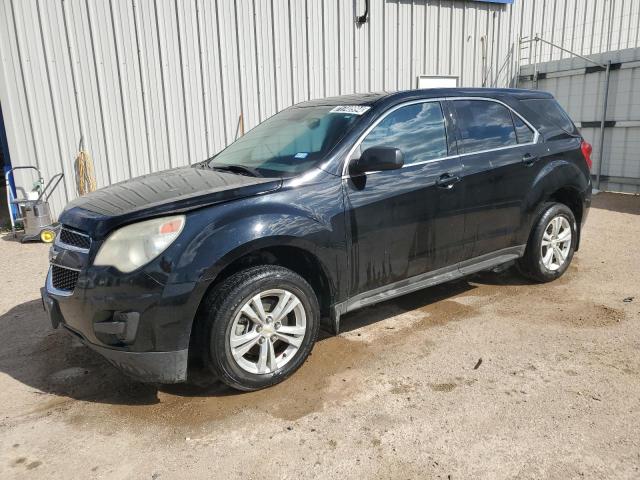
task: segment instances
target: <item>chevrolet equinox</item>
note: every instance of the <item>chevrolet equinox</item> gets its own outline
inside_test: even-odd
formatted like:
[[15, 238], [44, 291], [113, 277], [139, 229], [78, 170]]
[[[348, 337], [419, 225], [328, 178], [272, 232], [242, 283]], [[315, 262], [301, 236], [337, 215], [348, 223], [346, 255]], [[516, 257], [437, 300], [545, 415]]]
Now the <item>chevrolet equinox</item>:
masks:
[[202, 162], [121, 182], [72, 201], [60, 215], [61, 228], [50, 251], [50, 267], [41, 297], [54, 327], [62, 326], [123, 371], [145, 381], [169, 383], [186, 381], [189, 359], [200, 358], [215, 377], [238, 390], [254, 390], [277, 384], [297, 370], [311, 352], [321, 324], [337, 335], [342, 315], [355, 309], [477, 272], [514, 266], [533, 282], [550, 282], [565, 273], [579, 244], [591, 197], [591, 148], [553, 97], [546, 92], [511, 89], [432, 89], [344, 96], [309, 101], [292, 106], [266, 120], [213, 157]]

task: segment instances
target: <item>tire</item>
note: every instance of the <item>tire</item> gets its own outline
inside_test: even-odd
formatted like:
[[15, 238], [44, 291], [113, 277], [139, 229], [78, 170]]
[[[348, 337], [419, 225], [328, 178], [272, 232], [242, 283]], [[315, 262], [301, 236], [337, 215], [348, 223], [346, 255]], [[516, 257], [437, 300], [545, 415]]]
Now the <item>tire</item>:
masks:
[[[577, 229], [575, 217], [572, 212], [566, 205], [559, 203], [546, 204], [541, 215], [535, 225], [529, 238], [524, 255], [518, 262], [518, 270], [525, 276], [538, 282], [550, 282], [562, 276], [569, 266], [573, 257], [577, 242]], [[570, 232], [570, 238], [566, 240], [567, 231]]]
[[[269, 387], [281, 382], [294, 373], [306, 360], [318, 336], [320, 317], [318, 301], [312, 288], [301, 276], [283, 267], [267, 265], [249, 268], [231, 276], [213, 290], [206, 299], [201, 312], [199, 321], [203, 322], [203, 357], [208, 368], [224, 383], [238, 390], [251, 391]], [[278, 318], [277, 307], [284, 306], [284, 311], [295, 305], [289, 313]], [[258, 305], [262, 306], [262, 313]]]

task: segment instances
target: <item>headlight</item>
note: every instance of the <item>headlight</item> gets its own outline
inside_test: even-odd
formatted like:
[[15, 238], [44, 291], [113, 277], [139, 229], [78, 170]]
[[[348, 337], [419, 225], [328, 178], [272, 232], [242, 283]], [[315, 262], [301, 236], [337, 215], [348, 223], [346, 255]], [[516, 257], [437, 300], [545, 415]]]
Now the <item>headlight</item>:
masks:
[[101, 247], [94, 261], [94, 265], [105, 266], [112, 266], [125, 273], [130, 272], [148, 263], [159, 255], [171, 245], [181, 232], [185, 223], [185, 215], [180, 215], [149, 220], [136, 223], [118, 229], [109, 236]]

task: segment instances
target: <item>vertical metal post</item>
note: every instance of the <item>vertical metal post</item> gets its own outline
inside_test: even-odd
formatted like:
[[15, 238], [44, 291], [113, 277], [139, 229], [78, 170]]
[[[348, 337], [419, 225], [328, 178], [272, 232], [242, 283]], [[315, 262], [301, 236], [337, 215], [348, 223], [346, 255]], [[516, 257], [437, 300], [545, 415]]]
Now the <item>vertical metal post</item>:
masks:
[[[543, 47], [544, 47], [543, 43], [540, 38], [541, 37], [537, 37], [538, 39], [538, 43], [540, 51], [539, 52], [539, 62], [537, 63], [542, 64], [543, 62]], [[539, 71], [536, 77], [536, 89], [538, 89], [539, 78]]]
[[515, 70], [516, 72], [515, 80], [514, 84], [514, 88], [518, 88], [521, 68], [522, 50], [522, 37], [519, 37], [518, 42], [518, 54], [516, 66]]
[[481, 86], [486, 87], [487, 68], [486, 65], [487, 51], [486, 53], [487, 47], [487, 40], [486, 36], [480, 36], [481, 45], [481, 49], [482, 61], [481, 68], [482, 82]]
[[533, 63], [534, 63], [533, 67], [532, 88], [537, 89], [537, 85], [538, 83], [537, 78], [538, 74], [537, 69], [538, 69], [537, 62], [537, 54], [538, 38], [537, 33], [536, 35], [533, 40], [534, 40], [533, 49]]
[[611, 61], [609, 60], [607, 63], [605, 73], [605, 81], [603, 105], [602, 115], [600, 129], [600, 149], [599, 162], [597, 171], [596, 182], [596, 188], [600, 191], [601, 179], [602, 167], [604, 160], [604, 144], [605, 124], [607, 111], [610, 74]]

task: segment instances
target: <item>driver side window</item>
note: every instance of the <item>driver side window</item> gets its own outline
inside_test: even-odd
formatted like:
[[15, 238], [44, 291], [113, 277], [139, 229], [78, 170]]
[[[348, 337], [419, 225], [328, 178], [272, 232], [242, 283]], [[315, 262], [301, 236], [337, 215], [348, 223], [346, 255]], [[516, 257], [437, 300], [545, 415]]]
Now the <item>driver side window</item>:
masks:
[[392, 147], [400, 149], [404, 155], [404, 164], [408, 165], [419, 162], [440, 158], [447, 156], [447, 141], [445, 123], [443, 113], [439, 102], [427, 102], [423, 103], [408, 105], [400, 108], [387, 115], [363, 140], [360, 147], [362, 152], [371, 147]]

